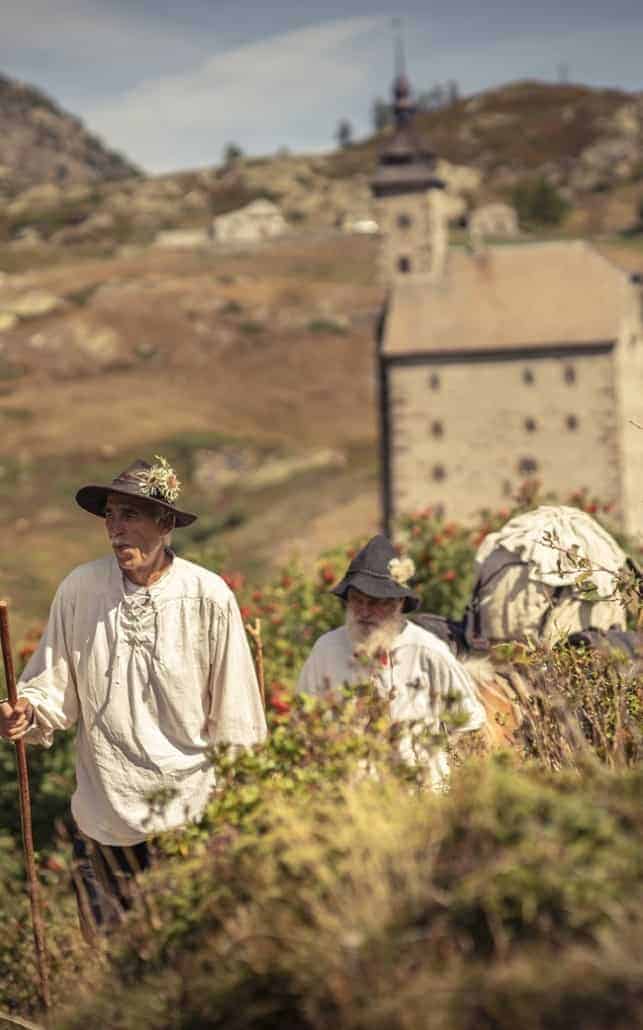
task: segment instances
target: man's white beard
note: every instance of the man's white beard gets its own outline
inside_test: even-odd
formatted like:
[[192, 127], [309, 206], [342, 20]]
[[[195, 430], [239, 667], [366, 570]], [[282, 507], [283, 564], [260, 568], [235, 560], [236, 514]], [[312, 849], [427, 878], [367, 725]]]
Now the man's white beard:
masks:
[[401, 612], [394, 615], [367, 630], [359, 624], [354, 614], [347, 607], [345, 619], [345, 625], [350, 639], [354, 647], [355, 653], [368, 659], [373, 658], [380, 653], [389, 651], [395, 639], [402, 629], [405, 621]]

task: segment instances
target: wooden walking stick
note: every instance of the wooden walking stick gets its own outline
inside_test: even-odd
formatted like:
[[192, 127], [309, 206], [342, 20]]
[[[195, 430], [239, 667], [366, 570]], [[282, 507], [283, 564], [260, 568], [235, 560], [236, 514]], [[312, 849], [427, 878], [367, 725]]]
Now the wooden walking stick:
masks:
[[[50, 1008], [50, 998], [47, 969], [47, 961], [40, 889], [36, 868], [32, 829], [31, 810], [26, 745], [23, 739], [17, 739], [15, 743], [16, 758], [18, 773], [21, 821], [28, 889], [30, 900], [36, 959], [40, 985], [41, 999], [46, 1010]], [[8, 605], [6, 601], [0, 601], [0, 634], [8, 699], [11, 705], [15, 706], [18, 700], [10, 640], [8, 612]]]
[[264, 710], [266, 706], [263, 655], [263, 645], [261, 631], [261, 619], [255, 618], [254, 626], [246, 624], [247, 631], [255, 643], [256, 655], [255, 662], [258, 682]]

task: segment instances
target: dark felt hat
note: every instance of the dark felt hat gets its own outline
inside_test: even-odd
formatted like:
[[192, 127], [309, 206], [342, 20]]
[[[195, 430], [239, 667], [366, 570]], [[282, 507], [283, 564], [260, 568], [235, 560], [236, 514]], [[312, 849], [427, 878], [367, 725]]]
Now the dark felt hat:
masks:
[[352, 587], [373, 598], [386, 599], [404, 598], [403, 612], [407, 612], [417, 609], [421, 600], [406, 586], [405, 581], [395, 577], [393, 573], [397, 571], [396, 565], [401, 564], [390, 541], [384, 535], [376, 535], [352, 559], [344, 578], [330, 591], [346, 601], [348, 589]]
[[174, 515], [176, 527], [187, 526], [196, 520], [197, 515], [182, 511], [174, 505], [180, 486], [175, 474], [165, 460], [157, 456], [157, 464], [153, 465], [139, 458], [107, 485], [89, 485], [82, 488], [76, 493], [76, 500], [80, 507], [97, 516], [104, 517], [105, 506], [108, 495], [114, 493], [151, 501]]

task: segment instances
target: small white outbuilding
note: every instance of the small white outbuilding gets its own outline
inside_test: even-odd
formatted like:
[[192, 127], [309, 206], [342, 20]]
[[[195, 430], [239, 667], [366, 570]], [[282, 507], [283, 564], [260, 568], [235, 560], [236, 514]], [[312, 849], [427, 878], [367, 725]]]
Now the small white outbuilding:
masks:
[[288, 225], [278, 206], [268, 199], [260, 198], [239, 209], [220, 215], [213, 219], [212, 228], [212, 237], [215, 242], [226, 243], [252, 243], [276, 237], [287, 231]]

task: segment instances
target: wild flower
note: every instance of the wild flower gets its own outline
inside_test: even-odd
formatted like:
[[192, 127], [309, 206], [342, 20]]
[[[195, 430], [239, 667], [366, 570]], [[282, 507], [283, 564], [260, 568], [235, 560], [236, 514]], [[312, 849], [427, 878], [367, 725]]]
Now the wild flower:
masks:
[[155, 455], [155, 463], [146, 471], [139, 473], [140, 488], [142, 493], [151, 498], [158, 499], [170, 504], [174, 503], [179, 498], [181, 484], [175, 472], [166, 459], [159, 455]]
[[400, 585], [406, 585], [415, 572], [415, 565], [412, 559], [407, 557], [402, 559], [398, 558], [393, 558], [388, 564], [388, 571], [392, 578]]

